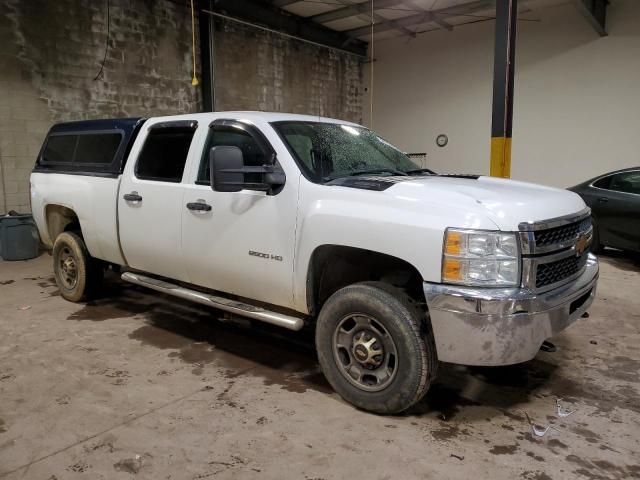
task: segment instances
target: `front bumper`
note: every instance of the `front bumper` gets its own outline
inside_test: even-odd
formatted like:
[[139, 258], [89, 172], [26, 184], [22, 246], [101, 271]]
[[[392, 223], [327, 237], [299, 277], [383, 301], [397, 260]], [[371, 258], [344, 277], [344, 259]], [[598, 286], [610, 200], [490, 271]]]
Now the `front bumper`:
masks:
[[498, 366], [525, 362], [535, 357], [543, 341], [565, 329], [576, 320], [590, 307], [595, 295], [599, 269], [597, 258], [590, 253], [585, 269], [578, 278], [565, 285], [544, 293], [534, 293], [524, 289], [497, 289], [477, 288], [428, 283], [424, 283], [424, 290], [435, 338], [439, 361], [468, 365]]

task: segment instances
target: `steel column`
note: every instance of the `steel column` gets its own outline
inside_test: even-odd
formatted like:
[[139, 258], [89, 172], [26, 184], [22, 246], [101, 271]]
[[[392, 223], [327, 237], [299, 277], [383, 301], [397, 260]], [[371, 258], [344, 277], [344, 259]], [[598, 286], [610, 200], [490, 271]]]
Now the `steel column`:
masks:
[[490, 171], [491, 176], [510, 178], [512, 125], [513, 111], [513, 96], [515, 61], [517, 10], [517, 0], [497, 0], [496, 7], [495, 41], [494, 60], [493, 93]]
[[199, 10], [199, 36], [201, 75], [202, 111], [207, 112], [215, 111], [214, 66], [213, 35], [213, 18], [202, 11], [203, 6], [212, 6], [212, 0], [201, 0], [200, 4], [201, 10]]

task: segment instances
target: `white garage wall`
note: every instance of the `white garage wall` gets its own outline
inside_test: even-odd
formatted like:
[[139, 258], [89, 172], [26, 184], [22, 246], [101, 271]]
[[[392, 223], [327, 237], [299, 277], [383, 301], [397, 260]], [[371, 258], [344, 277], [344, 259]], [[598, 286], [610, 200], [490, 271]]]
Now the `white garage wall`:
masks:
[[[640, 0], [613, 0], [609, 6], [607, 25], [609, 36], [600, 38], [571, 4], [539, 9], [525, 16], [541, 22], [520, 21], [518, 25], [512, 157], [512, 178], [565, 187], [611, 170], [640, 164]], [[428, 152], [428, 166], [440, 172], [489, 173], [494, 21], [458, 27], [452, 32], [440, 31], [428, 33], [408, 41], [404, 38], [381, 41], [375, 45], [373, 128], [407, 152]], [[435, 138], [440, 132], [449, 135], [449, 144], [443, 148], [435, 146]], [[365, 123], [370, 126], [368, 97], [364, 101]]]

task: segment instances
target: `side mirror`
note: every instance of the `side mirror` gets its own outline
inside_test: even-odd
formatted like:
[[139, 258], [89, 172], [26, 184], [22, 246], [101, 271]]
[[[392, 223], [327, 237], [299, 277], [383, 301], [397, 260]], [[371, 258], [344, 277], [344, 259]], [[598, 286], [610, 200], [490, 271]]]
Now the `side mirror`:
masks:
[[232, 146], [218, 146], [211, 148], [209, 153], [210, 175], [211, 186], [214, 191], [227, 192], [237, 192], [242, 190], [244, 185], [244, 163], [242, 151], [238, 147]]
[[[209, 155], [210, 179], [212, 190], [222, 192], [238, 192], [244, 189], [264, 191], [268, 194], [275, 194], [284, 186], [286, 179], [284, 171], [276, 164], [257, 166], [245, 166], [241, 149], [235, 146], [219, 146], [211, 148]], [[250, 178], [258, 176], [259, 182], [247, 182], [246, 174]]]

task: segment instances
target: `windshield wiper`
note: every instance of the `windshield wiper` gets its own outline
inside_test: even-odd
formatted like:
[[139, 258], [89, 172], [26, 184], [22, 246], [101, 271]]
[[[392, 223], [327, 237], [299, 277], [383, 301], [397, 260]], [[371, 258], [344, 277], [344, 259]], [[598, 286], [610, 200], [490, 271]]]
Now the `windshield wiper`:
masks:
[[374, 173], [389, 173], [393, 175], [408, 176], [406, 172], [399, 170], [390, 168], [380, 167], [382, 168], [377, 168], [362, 170], [358, 170], [350, 172], [348, 176], [352, 176], [363, 175]]
[[405, 172], [391, 168], [381, 167], [382, 168], [377, 168], [362, 170], [357, 170], [347, 173], [339, 175], [326, 177], [323, 179], [326, 181], [331, 181], [340, 178], [370, 174], [387, 173], [398, 176], [408, 176]]
[[364, 170], [358, 170], [344, 176], [352, 176], [363, 175], [373, 173], [389, 173], [395, 175], [407, 176], [414, 174], [425, 173], [431, 175], [438, 175], [430, 169], [426, 168], [421, 168], [408, 170], [404, 171], [390, 168], [381, 167], [381, 168], [370, 169]]
[[405, 171], [403, 172], [409, 175], [421, 173], [426, 173], [432, 175], [436, 175], [436, 173], [431, 170], [427, 168], [421, 168], [417, 169], [413, 169]]

